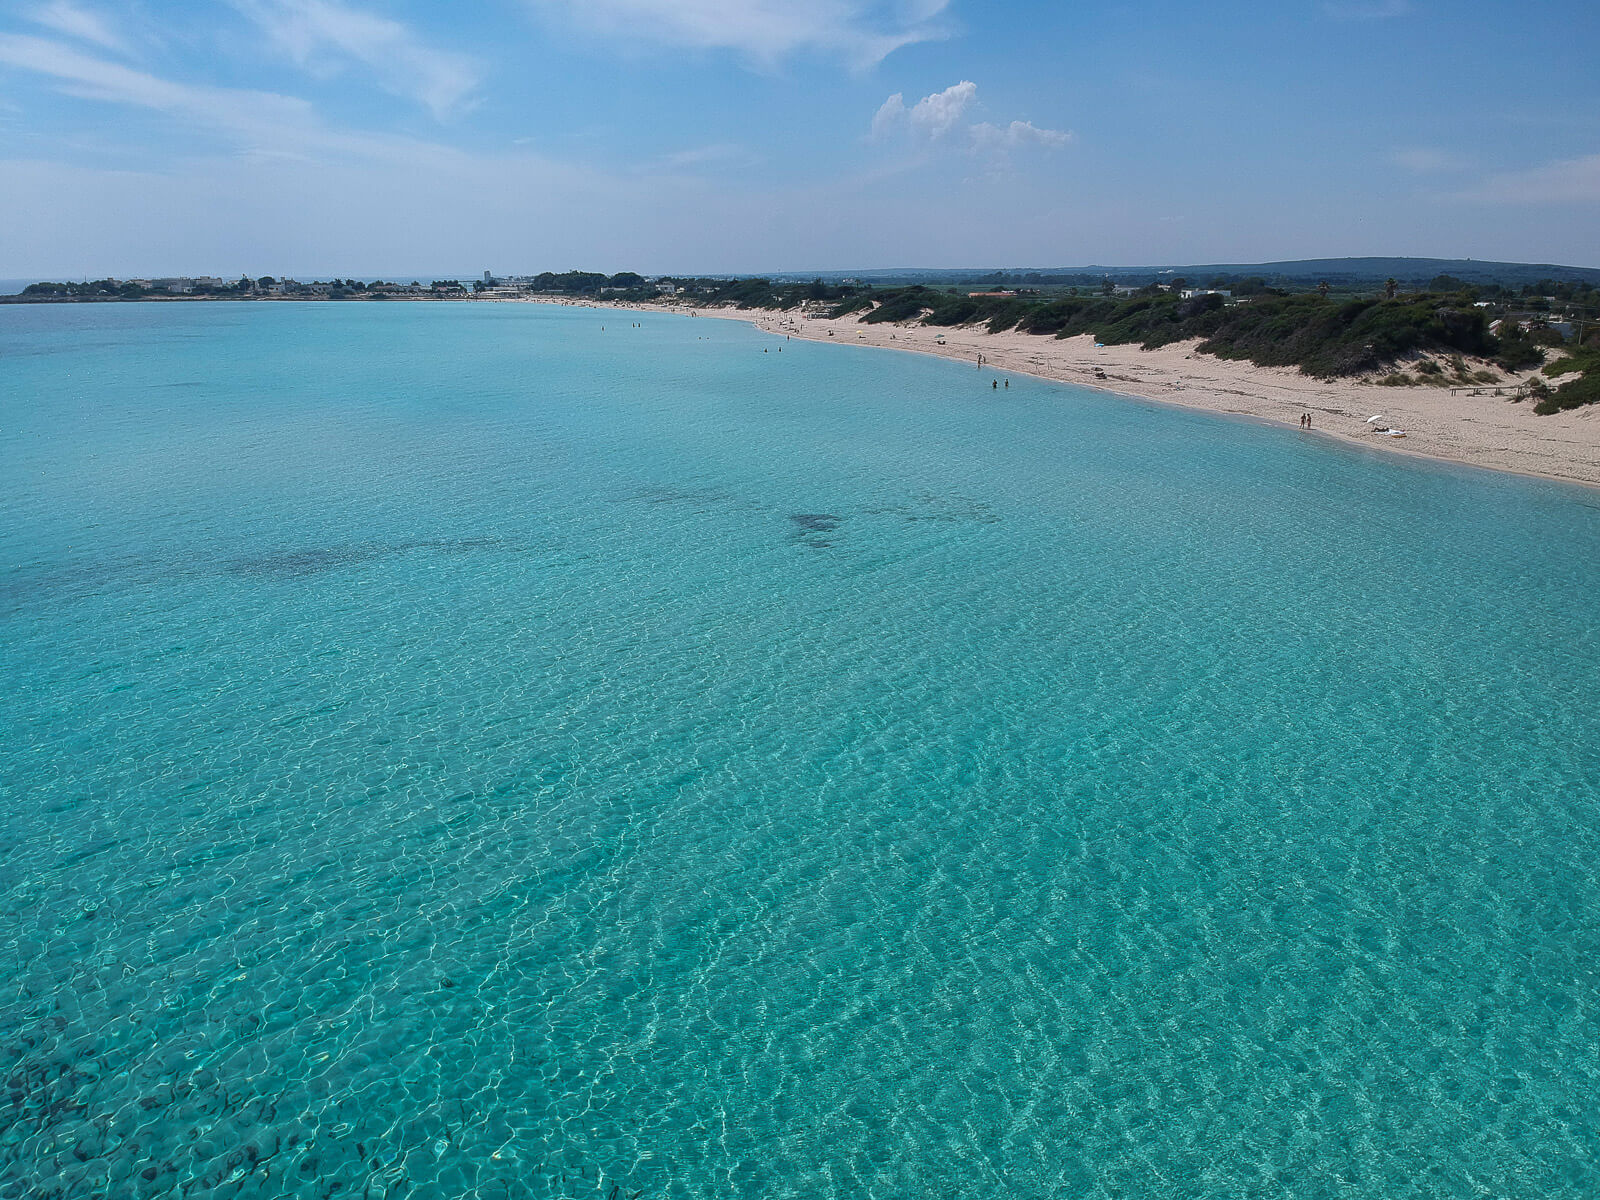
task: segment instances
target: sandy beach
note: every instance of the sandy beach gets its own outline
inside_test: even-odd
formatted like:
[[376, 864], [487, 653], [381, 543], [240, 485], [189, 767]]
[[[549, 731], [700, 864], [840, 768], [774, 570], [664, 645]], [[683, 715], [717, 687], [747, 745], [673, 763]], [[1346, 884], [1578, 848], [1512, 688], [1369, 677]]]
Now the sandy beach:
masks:
[[[1298, 426], [1303, 415], [1310, 414], [1311, 432], [1386, 451], [1600, 487], [1600, 405], [1543, 416], [1534, 414], [1532, 402], [1439, 387], [1386, 387], [1371, 382], [1315, 379], [1294, 369], [1262, 367], [1199, 353], [1193, 340], [1150, 351], [1127, 345], [1097, 347], [1090, 335], [1063, 339], [1012, 332], [991, 334], [981, 327], [939, 328], [891, 323], [861, 324], [854, 314], [832, 320], [764, 310], [686, 309], [643, 304], [636, 310], [693, 312], [700, 317], [742, 320], [774, 335], [930, 354], [975, 365], [981, 353], [988, 378], [1028, 375], [1199, 410]], [[1383, 426], [1405, 432], [1403, 439], [1376, 432]]]

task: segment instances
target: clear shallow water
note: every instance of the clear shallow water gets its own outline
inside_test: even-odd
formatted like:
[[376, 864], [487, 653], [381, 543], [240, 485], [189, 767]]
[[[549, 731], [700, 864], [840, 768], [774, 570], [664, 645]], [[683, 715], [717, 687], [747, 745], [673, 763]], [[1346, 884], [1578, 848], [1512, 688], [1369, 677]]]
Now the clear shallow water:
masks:
[[735, 323], [517, 306], [97, 306], [0, 310], [0, 1069], [0, 1196], [1587, 1197], [1599, 1193], [1600, 746], [1600, 499], [1572, 488], [1368, 456], [1301, 436], [1019, 379], [998, 396], [970, 368], [850, 347], [780, 343]]

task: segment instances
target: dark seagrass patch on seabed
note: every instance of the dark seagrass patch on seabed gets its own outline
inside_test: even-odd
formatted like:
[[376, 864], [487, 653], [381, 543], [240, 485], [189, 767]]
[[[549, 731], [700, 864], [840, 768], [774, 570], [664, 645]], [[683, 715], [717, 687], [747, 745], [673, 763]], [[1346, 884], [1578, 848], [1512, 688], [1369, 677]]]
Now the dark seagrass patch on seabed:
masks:
[[870, 515], [894, 516], [907, 523], [972, 524], [995, 524], [1001, 519], [987, 503], [960, 496], [946, 496], [924, 493], [912, 496], [911, 503], [883, 506], [867, 510]]
[[242, 556], [231, 559], [225, 564], [227, 573], [240, 576], [278, 578], [304, 577], [405, 554], [426, 551], [444, 555], [463, 555], [485, 550], [526, 548], [516, 539], [493, 537], [334, 545]]
[[843, 521], [842, 517], [825, 513], [800, 513], [790, 515], [790, 521], [797, 527], [793, 535], [796, 541], [814, 548], [828, 548], [834, 543], [826, 536], [837, 530]]
[[760, 506], [729, 492], [713, 488], [686, 488], [670, 486], [642, 486], [615, 494], [614, 501], [660, 505], [682, 505], [697, 513], [706, 513], [715, 508], [727, 508], [753, 510]]

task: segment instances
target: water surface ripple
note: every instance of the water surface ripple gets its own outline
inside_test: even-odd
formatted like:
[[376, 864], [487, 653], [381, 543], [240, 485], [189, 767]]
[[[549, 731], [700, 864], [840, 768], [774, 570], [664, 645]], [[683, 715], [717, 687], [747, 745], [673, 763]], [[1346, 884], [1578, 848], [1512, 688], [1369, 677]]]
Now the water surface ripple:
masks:
[[0, 1198], [665, 1197], [1595, 1197], [1600, 1116], [1600, 707], [1600, 516], [1590, 495], [1554, 484], [1383, 458], [1298, 435], [1020, 379], [998, 397], [970, 367], [844, 347], [780, 342], [727, 322], [520, 306], [102, 306], [0, 309]]

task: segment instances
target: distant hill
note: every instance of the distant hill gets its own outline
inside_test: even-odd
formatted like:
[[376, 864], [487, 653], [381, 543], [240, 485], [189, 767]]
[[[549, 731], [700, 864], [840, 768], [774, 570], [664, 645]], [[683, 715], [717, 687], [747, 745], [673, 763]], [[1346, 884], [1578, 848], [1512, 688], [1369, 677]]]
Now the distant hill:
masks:
[[1196, 275], [1213, 274], [1274, 276], [1293, 281], [1326, 280], [1332, 285], [1344, 284], [1357, 285], [1381, 283], [1391, 276], [1404, 285], [1421, 285], [1440, 275], [1449, 275], [1469, 283], [1497, 283], [1514, 287], [1543, 280], [1600, 284], [1600, 269], [1547, 264], [1509, 263], [1469, 259], [1395, 258], [1354, 258], [1298, 260], [1250, 265], [1242, 264], [1203, 265], [1181, 269]]
[[[1600, 269], [1552, 264], [1531, 264], [1462, 259], [1356, 257], [1352, 258], [1295, 260], [1263, 263], [1156, 265], [1132, 267], [1085, 266], [948, 269], [904, 269], [822, 272], [820, 276], [831, 282], [851, 277], [874, 283], [897, 282], [949, 283], [1004, 278], [1027, 283], [1030, 276], [1063, 281], [1101, 279], [1149, 281], [1162, 275], [1187, 277], [1192, 283], [1203, 283], [1217, 276], [1240, 278], [1260, 276], [1270, 285], [1314, 284], [1324, 281], [1335, 287], [1358, 287], [1379, 284], [1392, 277], [1405, 287], [1420, 287], [1440, 275], [1449, 275], [1468, 283], [1519, 287], [1545, 280], [1585, 283], [1600, 287]], [[817, 272], [795, 272], [767, 276], [776, 279], [813, 279]]]

